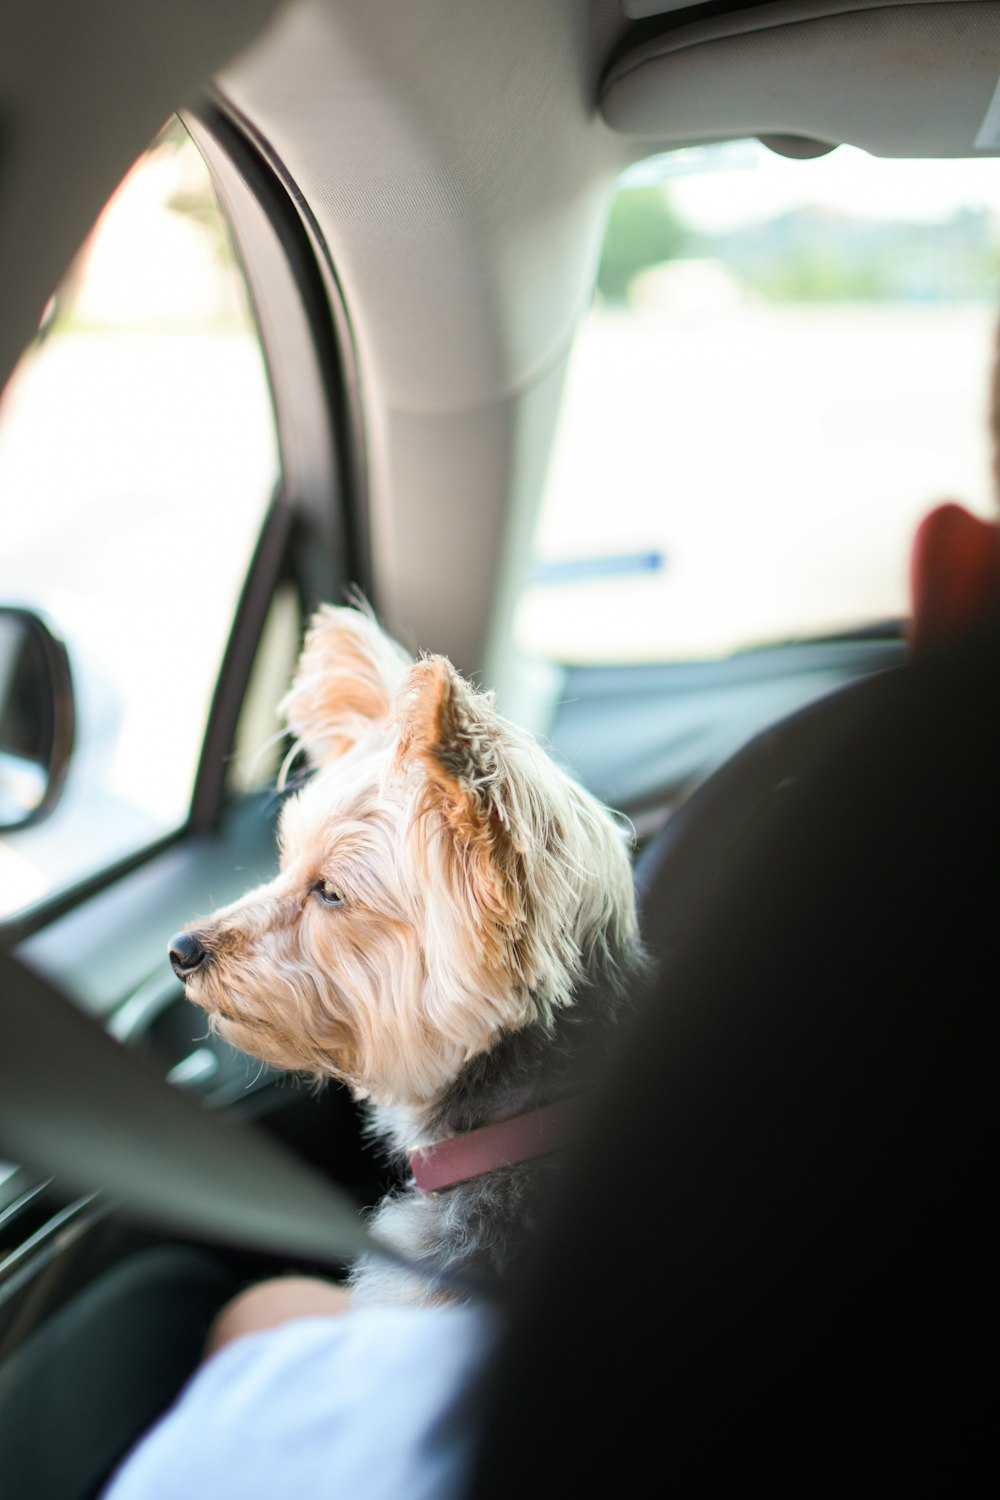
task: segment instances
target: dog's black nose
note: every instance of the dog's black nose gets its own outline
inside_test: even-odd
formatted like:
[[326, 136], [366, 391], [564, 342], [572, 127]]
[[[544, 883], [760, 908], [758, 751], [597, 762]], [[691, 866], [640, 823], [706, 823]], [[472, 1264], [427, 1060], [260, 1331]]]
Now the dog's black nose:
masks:
[[207, 957], [207, 953], [195, 932], [186, 931], [175, 934], [169, 941], [169, 959], [176, 975], [182, 979], [186, 979], [198, 969]]

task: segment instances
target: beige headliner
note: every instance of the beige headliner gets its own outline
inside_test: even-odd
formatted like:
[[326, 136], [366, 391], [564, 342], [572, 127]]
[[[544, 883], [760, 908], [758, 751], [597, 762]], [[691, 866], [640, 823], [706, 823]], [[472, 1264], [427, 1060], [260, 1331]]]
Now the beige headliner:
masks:
[[880, 155], [908, 157], [970, 155], [1000, 77], [1000, 6], [976, 0], [785, 0], [681, 27], [630, 52], [608, 71], [600, 100], [605, 117], [614, 128], [630, 134], [680, 142], [719, 133], [729, 137], [766, 134], [807, 135], [835, 145], [846, 141]]

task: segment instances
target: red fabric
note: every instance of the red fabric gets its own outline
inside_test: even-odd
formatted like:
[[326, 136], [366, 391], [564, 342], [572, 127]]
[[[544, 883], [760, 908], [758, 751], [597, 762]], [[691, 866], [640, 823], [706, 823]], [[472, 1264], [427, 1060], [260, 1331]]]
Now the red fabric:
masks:
[[545, 1107], [456, 1136], [425, 1149], [409, 1153], [414, 1183], [423, 1191], [439, 1191], [501, 1167], [511, 1165], [551, 1153], [568, 1143], [579, 1108], [579, 1100], [567, 1099]]
[[957, 640], [971, 629], [1000, 615], [1000, 533], [995, 525], [974, 516], [960, 506], [951, 502], [934, 509], [918, 526], [911, 553], [912, 645], [917, 652]]

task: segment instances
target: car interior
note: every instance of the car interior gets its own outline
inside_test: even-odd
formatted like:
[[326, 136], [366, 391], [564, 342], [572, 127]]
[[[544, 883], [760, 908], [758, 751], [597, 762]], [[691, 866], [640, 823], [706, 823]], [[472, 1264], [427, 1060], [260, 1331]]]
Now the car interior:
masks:
[[[167, 8], [150, 0], [7, 0], [0, 31], [0, 989], [0, 1488], [14, 1500], [93, 1498], [148, 1416], [78, 1397], [72, 1361], [47, 1385], [77, 1307], [138, 1254], [211, 1249], [220, 1292], [294, 1265], [337, 1275], [368, 1241], [364, 1213], [393, 1182], [346, 1088], [316, 1089], [249, 1060], [207, 1029], [166, 961], [169, 935], [271, 876], [289, 743], [275, 714], [316, 606], [362, 597], [407, 650], [445, 653], [634, 829], [637, 901], [657, 970], [576, 1147], [490, 1377], [472, 1495], [604, 1493], [673, 1482], [704, 1493], [749, 1480], [776, 1493], [841, 1493], [848, 1483], [963, 1488], [987, 1458], [991, 1151], [997, 804], [995, 639], [986, 632], [968, 657], [910, 660], [907, 565], [914, 526], [945, 497], [995, 517], [988, 409], [1000, 276], [1000, 5], [993, 0], [365, 0], [184, 0]], [[146, 1329], [138, 1352], [109, 1320], [109, 1360], [160, 1363], [165, 1405], [193, 1355]]]

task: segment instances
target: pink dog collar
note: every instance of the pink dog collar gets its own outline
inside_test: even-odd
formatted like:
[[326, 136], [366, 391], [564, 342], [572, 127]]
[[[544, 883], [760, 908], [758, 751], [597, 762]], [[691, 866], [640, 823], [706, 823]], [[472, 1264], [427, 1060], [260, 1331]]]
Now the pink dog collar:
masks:
[[414, 1183], [423, 1192], [437, 1192], [501, 1167], [512, 1165], [552, 1153], [568, 1143], [580, 1106], [579, 1099], [565, 1099], [554, 1104], [478, 1128], [408, 1154]]

